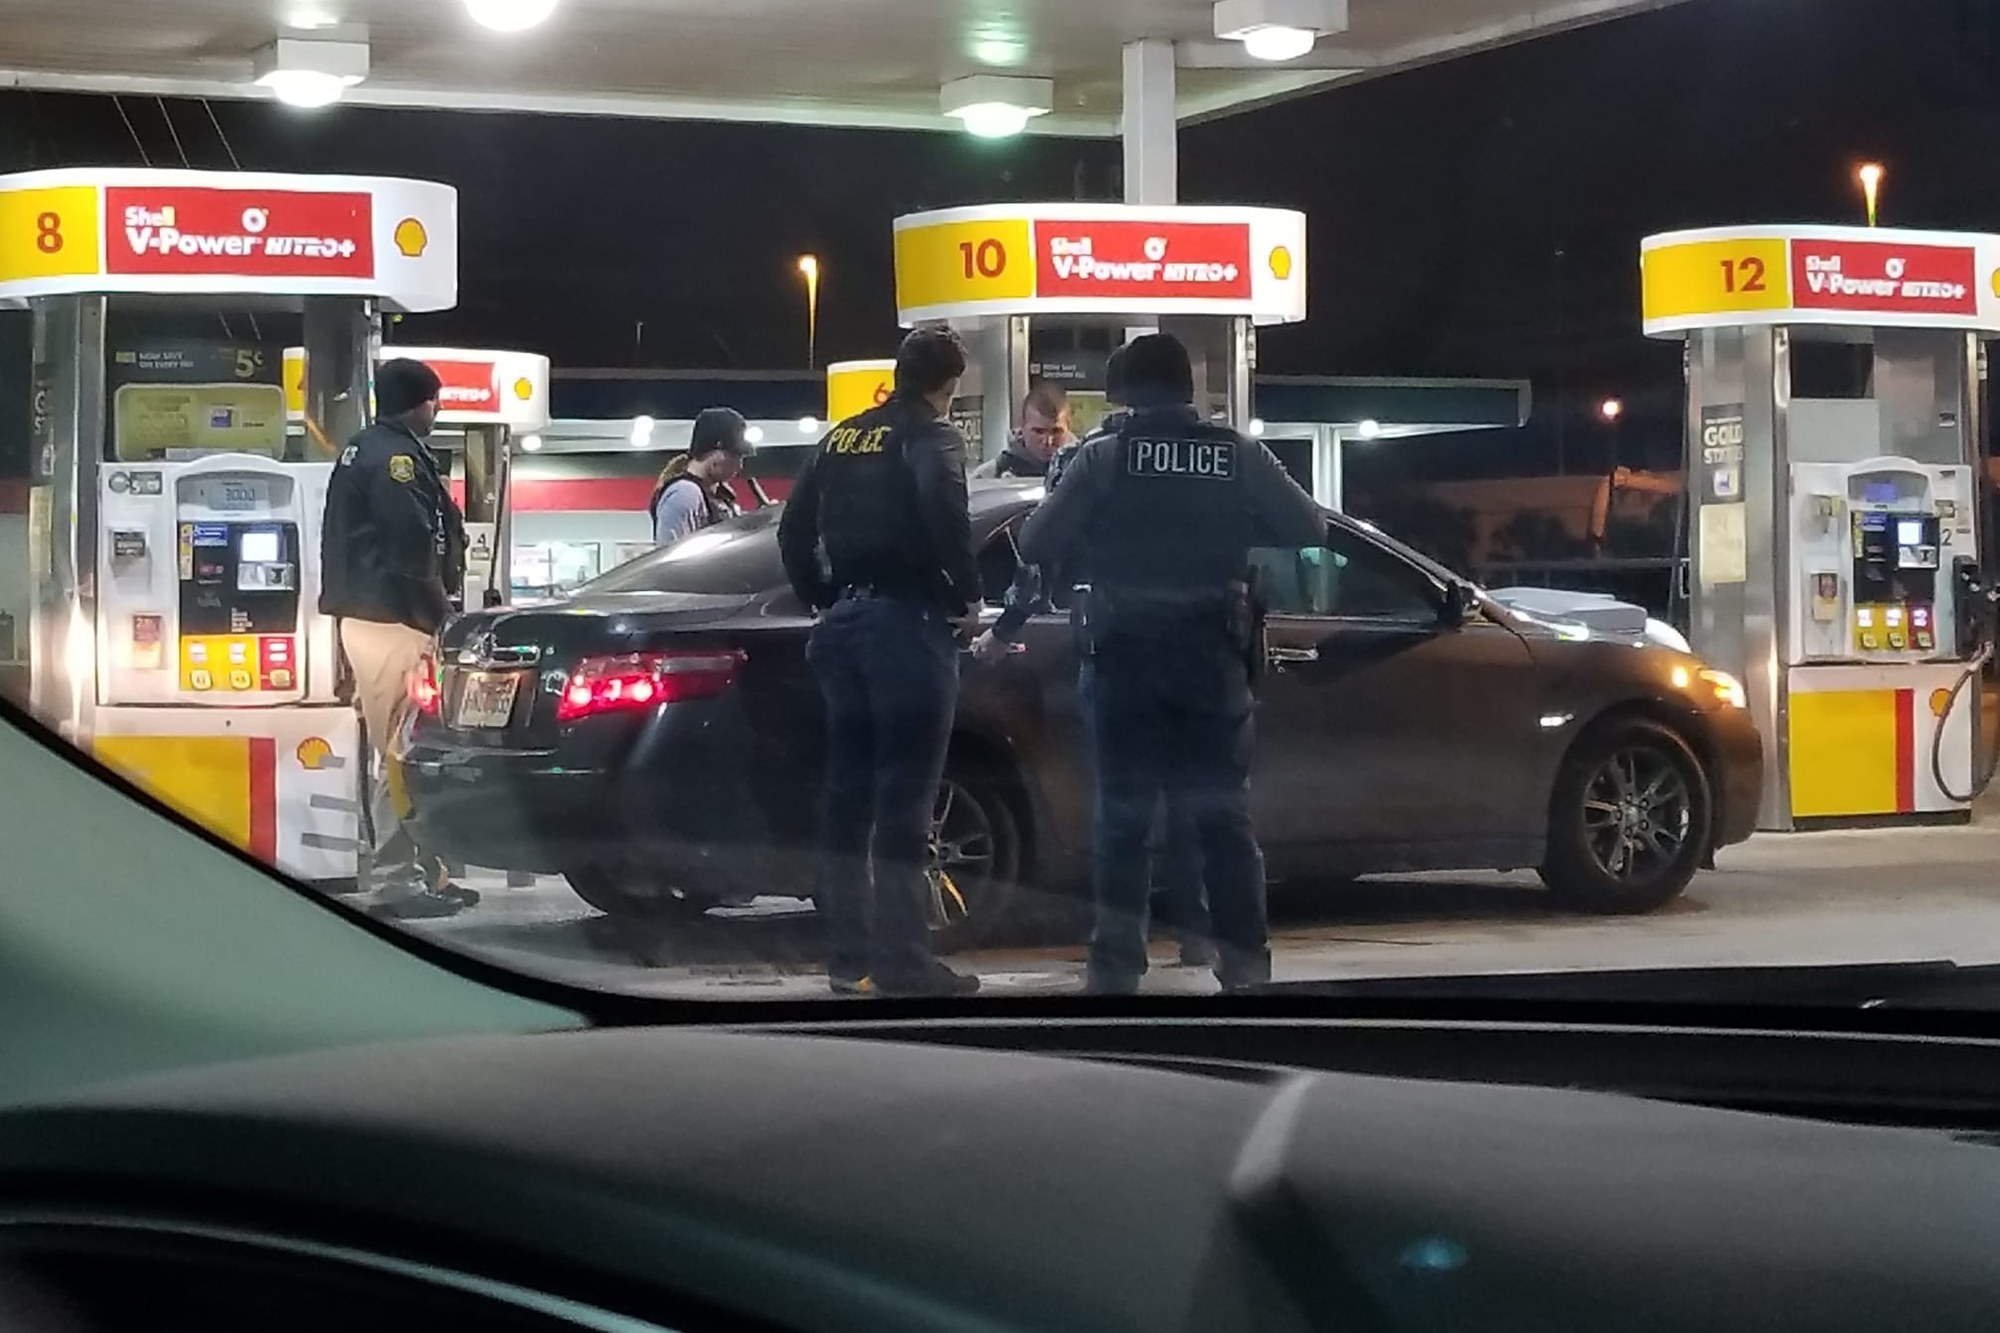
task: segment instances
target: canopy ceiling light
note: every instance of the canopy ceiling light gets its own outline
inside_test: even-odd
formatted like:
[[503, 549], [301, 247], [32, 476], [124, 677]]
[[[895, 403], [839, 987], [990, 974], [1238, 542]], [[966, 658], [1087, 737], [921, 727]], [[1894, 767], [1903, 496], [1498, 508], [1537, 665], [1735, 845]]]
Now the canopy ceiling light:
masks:
[[269, 89], [279, 101], [298, 108], [318, 108], [337, 102], [347, 88], [363, 81], [369, 70], [369, 47], [365, 40], [336, 39], [324, 36], [293, 35], [280, 38], [258, 51], [253, 59], [256, 84]]
[[1275, 62], [1293, 60], [1310, 53], [1320, 35], [1344, 31], [1348, 27], [1347, 0], [1217, 0], [1212, 10], [1215, 37], [1241, 42], [1247, 54], [1256, 59]]
[[1053, 81], [1043, 78], [983, 74], [960, 78], [942, 86], [940, 104], [943, 114], [960, 119], [969, 133], [982, 138], [1002, 138], [1021, 133], [1031, 118], [1050, 112], [1053, 101]]
[[465, 0], [467, 9], [474, 21], [490, 30], [509, 33], [524, 31], [537, 26], [546, 21], [558, 6], [559, 0]]

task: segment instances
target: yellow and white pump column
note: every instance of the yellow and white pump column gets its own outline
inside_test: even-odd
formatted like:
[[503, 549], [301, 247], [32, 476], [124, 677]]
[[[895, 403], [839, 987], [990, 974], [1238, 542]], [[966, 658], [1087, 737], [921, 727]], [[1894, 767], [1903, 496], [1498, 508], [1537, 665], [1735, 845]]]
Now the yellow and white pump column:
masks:
[[[320, 529], [331, 456], [288, 437], [279, 348], [178, 337], [153, 312], [298, 311], [313, 364], [301, 387], [307, 425], [319, 439], [344, 439], [367, 419], [379, 313], [449, 309], [457, 294], [456, 191], [443, 185], [392, 178], [79, 168], [0, 177], [0, 301], [25, 301], [35, 314], [36, 422], [23, 560], [0, 560], [0, 569], [27, 571], [30, 704], [42, 720], [217, 833], [304, 879], [340, 879], [354, 874], [357, 845], [358, 724], [353, 710], [337, 702], [333, 625], [318, 613]], [[107, 316], [116, 312], [120, 331], [107, 342]]]
[[1980, 644], [1979, 611], [1961, 578], [1981, 568], [1984, 489], [1979, 474], [1985, 341], [2000, 335], [2000, 236], [1846, 227], [1720, 227], [1647, 237], [1641, 253], [1645, 333], [1686, 340], [1686, 447], [1692, 563], [1691, 640], [1698, 654], [1743, 678], [1767, 750], [1762, 828], [1782, 830], [1849, 822], [1958, 820], [1969, 817], [1978, 688], [1953, 696]]

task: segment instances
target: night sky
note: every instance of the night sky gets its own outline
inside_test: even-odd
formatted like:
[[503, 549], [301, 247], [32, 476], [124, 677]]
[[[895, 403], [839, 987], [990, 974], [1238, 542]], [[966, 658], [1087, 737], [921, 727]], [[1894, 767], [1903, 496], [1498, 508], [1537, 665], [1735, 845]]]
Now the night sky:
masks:
[[[1888, 163], [1883, 224], [2000, 230], [2000, 0], [1696, 0], [1678, 7], [1357, 84], [1182, 131], [1184, 201], [1282, 204], [1311, 216], [1312, 319], [1263, 336], [1261, 369], [1282, 373], [1518, 376], [1535, 380], [1537, 417], [1527, 431], [1401, 450], [1391, 467], [1432, 475], [1548, 471], [1561, 450], [1571, 468], [1600, 469], [1612, 460], [1671, 467], [1679, 445], [1678, 348], [1638, 336], [1637, 245], [1644, 233], [1706, 223], [1860, 220], [1853, 166], [1871, 157]], [[988, 145], [958, 135], [338, 108], [305, 116], [262, 103], [212, 103], [244, 168], [406, 174], [447, 181], [461, 189], [462, 303], [456, 312], [406, 321], [400, 339], [534, 347], [561, 365], [802, 368], [805, 356], [803, 297], [792, 259], [807, 250], [823, 257], [820, 360], [885, 353], [894, 343], [890, 219], [919, 208], [1014, 199], [1118, 198], [1118, 145], [1033, 138]], [[139, 149], [110, 99], [0, 93], [0, 168], [139, 162]], [[164, 109], [195, 167], [230, 165], [202, 104], [168, 100]], [[159, 100], [125, 97], [122, 106], [155, 165], [180, 165]], [[1622, 395], [1631, 409], [1616, 441], [1589, 413], [1604, 394]]]

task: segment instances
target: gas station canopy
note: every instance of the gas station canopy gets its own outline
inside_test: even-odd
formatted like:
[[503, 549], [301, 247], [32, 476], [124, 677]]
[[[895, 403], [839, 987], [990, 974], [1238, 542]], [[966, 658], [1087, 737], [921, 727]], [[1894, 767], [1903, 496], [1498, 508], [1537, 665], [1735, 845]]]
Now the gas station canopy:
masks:
[[1053, 80], [1051, 112], [1033, 122], [1038, 133], [1109, 136], [1118, 132], [1122, 98], [1118, 50], [1127, 42], [1154, 37], [1176, 43], [1179, 116], [1205, 118], [1342, 79], [1385, 72], [1675, 2], [1671, 0], [1348, 0], [1342, 29], [1325, 33], [1312, 53], [1277, 65], [1252, 59], [1240, 42], [1216, 40], [1211, 0], [1037, 0], [958, 4], [912, 0], [564, 0], [550, 21], [523, 34], [499, 34], [475, 26], [461, 3], [398, 0], [204, 0], [199, 4], [90, 0], [9, 0], [0, 87], [254, 98], [258, 55], [280, 37], [321, 37], [362, 43], [366, 77], [346, 95], [355, 104], [736, 120], [893, 128], [942, 128], [940, 85], [968, 75], [995, 74]]

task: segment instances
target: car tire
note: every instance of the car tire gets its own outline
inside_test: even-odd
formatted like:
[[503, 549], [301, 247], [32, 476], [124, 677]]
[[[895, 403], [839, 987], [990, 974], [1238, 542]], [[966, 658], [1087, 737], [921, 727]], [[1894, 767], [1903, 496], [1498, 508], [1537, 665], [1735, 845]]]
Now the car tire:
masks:
[[690, 921], [700, 918], [719, 899], [691, 894], [665, 885], [649, 875], [622, 867], [593, 864], [566, 868], [562, 874], [579, 898], [605, 915], [618, 920], [659, 924]]
[[1671, 728], [1644, 718], [1621, 718], [1585, 733], [1565, 758], [1552, 790], [1547, 845], [1540, 875], [1560, 903], [1575, 910], [1604, 914], [1635, 914], [1655, 910], [1681, 893], [1700, 867], [1712, 838], [1713, 805], [1706, 773], [1689, 744]]
[[948, 762], [940, 787], [932, 835], [932, 859], [925, 869], [932, 897], [926, 907], [932, 914], [932, 945], [938, 953], [952, 953], [975, 947], [1021, 929], [1026, 923], [1020, 912], [1024, 847], [1023, 826], [1011, 790], [991, 764], [955, 754]]

